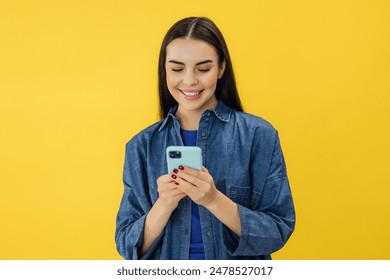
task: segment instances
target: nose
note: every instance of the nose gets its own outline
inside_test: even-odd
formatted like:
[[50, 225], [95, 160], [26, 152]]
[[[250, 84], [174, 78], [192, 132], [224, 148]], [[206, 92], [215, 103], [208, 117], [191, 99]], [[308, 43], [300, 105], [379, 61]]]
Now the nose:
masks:
[[186, 71], [186, 72], [183, 79], [183, 84], [188, 85], [193, 85], [198, 83], [196, 75], [191, 71]]

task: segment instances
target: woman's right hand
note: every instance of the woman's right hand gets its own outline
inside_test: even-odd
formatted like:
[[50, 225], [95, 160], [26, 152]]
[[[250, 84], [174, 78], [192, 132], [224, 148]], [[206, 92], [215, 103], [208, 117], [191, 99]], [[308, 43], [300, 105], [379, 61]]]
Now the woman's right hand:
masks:
[[178, 206], [179, 201], [185, 197], [187, 195], [182, 191], [180, 190], [174, 182], [174, 180], [172, 176], [172, 175], [176, 176], [173, 174], [167, 174], [160, 176], [157, 180], [157, 181], [159, 197], [158, 199], [165, 208], [167, 210], [171, 212]]

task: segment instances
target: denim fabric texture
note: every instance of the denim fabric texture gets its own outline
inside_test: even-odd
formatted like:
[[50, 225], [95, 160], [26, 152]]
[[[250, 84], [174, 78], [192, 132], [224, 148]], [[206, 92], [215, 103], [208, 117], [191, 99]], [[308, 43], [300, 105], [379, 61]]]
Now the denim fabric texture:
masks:
[[[197, 144], [202, 150], [203, 164], [209, 171], [217, 188], [237, 204], [241, 222], [241, 236], [237, 235], [224, 225], [204, 207], [199, 206], [200, 219], [206, 259], [226, 260], [233, 259], [271, 259], [271, 254], [283, 247], [295, 228], [295, 212], [284, 159], [277, 131], [266, 120], [246, 113], [235, 111], [220, 101], [215, 109], [203, 112], [198, 126]], [[169, 146], [183, 146], [179, 122], [175, 115], [177, 107], [172, 109], [166, 118], [150, 126], [135, 136], [127, 143], [123, 176], [124, 192], [117, 216], [115, 238], [117, 249], [120, 255], [126, 259], [189, 259], [191, 224], [191, 200], [187, 197], [181, 200], [178, 206], [173, 212], [164, 230], [144, 255], [139, 254], [142, 245], [145, 217], [158, 198], [156, 179], [167, 172], [165, 149]]]

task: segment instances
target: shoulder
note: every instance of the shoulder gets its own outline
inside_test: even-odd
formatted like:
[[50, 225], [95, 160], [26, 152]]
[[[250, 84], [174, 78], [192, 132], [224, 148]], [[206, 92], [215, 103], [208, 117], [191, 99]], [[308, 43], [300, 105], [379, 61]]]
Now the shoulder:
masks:
[[275, 135], [277, 132], [276, 128], [268, 121], [261, 117], [248, 113], [244, 112], [240, 112], [233, 110], [233, 119], [236, 124], [237, 125], [243, 127], [249, 131], [255, 131], [263, 133]]
[[268, 121], [261, 117], [252, 114], [241, 112], [234, 112], [235, 126], [235, 131], [238, 131], [239, 136], [245, 141], [246, 145], [250, 146], [253, 154], [262, 154], [263, 158], [271, 158], [273, 153], [279, 142], [279, 135], [277, 129]]
[[164, 120], [161, 120], [147, 127], [136, 134], [127, 142], [126, 146], [126, 150], [130, 150], [135, 148], [138, 149], [148, 146], [153, 140], [159, 132], [159, 128], [160, 128], [163, 121]]

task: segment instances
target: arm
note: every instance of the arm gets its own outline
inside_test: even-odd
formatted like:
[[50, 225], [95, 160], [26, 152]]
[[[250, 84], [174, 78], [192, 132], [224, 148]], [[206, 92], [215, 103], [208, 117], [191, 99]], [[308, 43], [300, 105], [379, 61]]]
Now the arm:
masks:
[[163, 231], [173, 211], [177, 206], [180, 200], [186, 196], [182, 191], [177, 188], [172, 179], [171, 174], [160, 176], [157, 181], [158, 187], [159, 197], [149, 212], [146, 217], [144, 228], [144, 235], [143, 242], [141, 250], [142, 255], [146, 253], [152, 245], [154, 241], [158, 238]]
[[243, 255], [268, 255], [282, 248], [292, 233], [295, 227], [295, 212], [290, 188], [287, 176], [286, 167], [277, 132], [275, 131], [273, 136], [262, 142], [255, 145], [252, 152], [253, 155], [250, 169], [251, 183], [252, 185], [250, 203], [247, 207], [237, 204], [239, 210], [241, 223], [241, 237], [235, 236], [232, 232], [227, 229], [224, 230], [224, 242], [227, 250], [234, 256]]
[[179, 200], [186, 195], [178, 190], [170, 175], [162, 175], [157, 181], [159, 197], [153, 206], [149, 194], [149, 189], [145, 164], [143, 160], [145, 158], [136, 146], [129, 142], [126, 151], [126, 156], [123, 176], [124, 188], [124, 192], [117, 216], [115, 238], [117, 249], [120, 255], [127, 259], [146, 259], [150, 257], [159, 245], [166, 225], [172, 212], [177, 207]]
[[144, 230], [144, 225], [147, 211], [150, 206], [146, 198], [141, 200], [136, 198], [141, 198], [133, 188], [125, 183], [124, 191], [117, 216], [116, 223], [115, 240], [118, 253], [125, 259], [141, 259], [140, 249], [142, 245]]

